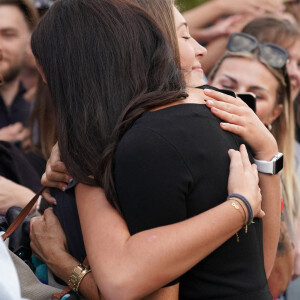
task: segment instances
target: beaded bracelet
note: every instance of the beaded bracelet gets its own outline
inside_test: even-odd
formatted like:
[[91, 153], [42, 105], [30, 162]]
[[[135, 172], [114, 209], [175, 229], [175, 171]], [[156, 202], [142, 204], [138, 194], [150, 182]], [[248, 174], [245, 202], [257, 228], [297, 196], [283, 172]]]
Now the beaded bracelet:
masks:
[[250, 225], [253, 221], [253, 211], [251, 206], [248, 200], [243, 196], [239, 194], [233, 193], [234, 194], [230, 194], [227, 198], [227, 200], [234, 198], [240, 199], [246, 206], [248, 211], [248, 216], [249, 216], [247, 225]]

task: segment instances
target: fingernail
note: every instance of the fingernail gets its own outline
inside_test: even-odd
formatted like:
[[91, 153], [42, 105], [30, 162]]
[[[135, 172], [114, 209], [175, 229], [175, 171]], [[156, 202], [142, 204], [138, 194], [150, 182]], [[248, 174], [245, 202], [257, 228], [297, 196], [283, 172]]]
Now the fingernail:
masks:
[[204, 91], [203, 89], [204, 93], [209, 94], [211, 94], [213, 91], [209, 89], [204, 89]]
[[66, 185], [62, 185], [62, 186], [61, 190], [64, 191], [65, 191], [67, 186]]
[[55, 199], [53, 199], [53, 205], [57, 205], [57, 203]]
[[70, 177], [69, 176], [68, 183], [70, 183], [74, 180], [72, 179], [74, 178]]
[[215, 102], [211, 100], [207, 100], [207, 104], [210, 106], [212, 106], [214, 103]]

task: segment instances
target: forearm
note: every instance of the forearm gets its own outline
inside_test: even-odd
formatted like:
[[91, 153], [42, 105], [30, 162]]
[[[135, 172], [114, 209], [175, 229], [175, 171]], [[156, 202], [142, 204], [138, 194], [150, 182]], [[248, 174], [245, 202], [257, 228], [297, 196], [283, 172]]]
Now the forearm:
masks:
[[266, 214], [263, 220], [263, 243], [264, 255], [265, 269], [267, 277], [269, 277], [274, 263], [279, 238], [280, 226], [280, 179], [279, 175], [270, 175], [259, 173], [260, 185], [262, 193], [262, 208]]
[[216, 0], [212, 0], [200, 5], [195, 8], [183, 13], [184, 16], [187, 21], [188, 24], [190, 29], [197, 29], [201, 28], [210, 23], [215, 21], [217, 19], [224, 14], [226, 14], [222, 8], [222, 1]]
[[[79, 263], [74, 257], [65, 252], [66, 253], [59, 253], [55, 254], [51, 257], [47, 263], [47, 265], [53, 273], [67, 284], [70, 277], [74, 269]], [[101, 299], [100, 292], [98, 295], [98, 290], [92, 272], [90, 272], [83, 278], [80, 284], [79, 288], [79, 292], [84, 298], [88, 300], [92, 300]]]
[[107, 201], [100, 201], [101, 193], [88, 194], [87, 191], [80, 193], [76, 192], [77, 205], [87, 253], [98, 286], [106, 299], [135, 299], [145, 296], [177, 278], [188, 270], [208, 255], [236, 233], [243, 225], [243, 218], [240, 212], [233, 208], [229, 201], [195, 217], [179, 223], [149, 230], [130, 236], [124, 221], [115, 210], [111, 207]]
[[291, 279], [294, 263], [294, 250], [291, 241], [287, 232], [286, 223], [283, 221], [281, 221], [280, 232], [280, 236], [276, 256], [273, 268], [270, 276], [268, 280], [269, 287], [273, 297], [276, 298], [285, 291]]

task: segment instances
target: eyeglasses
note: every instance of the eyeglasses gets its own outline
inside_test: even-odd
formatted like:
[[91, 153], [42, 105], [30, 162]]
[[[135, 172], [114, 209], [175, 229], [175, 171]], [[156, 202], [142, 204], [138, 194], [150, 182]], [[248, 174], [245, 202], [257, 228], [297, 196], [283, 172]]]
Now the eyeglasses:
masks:
[[243, 33], [233, 33], [229, 39], [227, 46], [227, 50], [231, 52], [237, 53], [252, 53], [255, 49], [259, 48], [259, 55], [261, 59], [271, 67], [277, 69], [281, 69], [286, 66], [289, 56], [288, 51], [281, 47], [277, 45], [270, 43], [266, 43], [262, 44], [258, 42], [256, 38], [250, 35]]

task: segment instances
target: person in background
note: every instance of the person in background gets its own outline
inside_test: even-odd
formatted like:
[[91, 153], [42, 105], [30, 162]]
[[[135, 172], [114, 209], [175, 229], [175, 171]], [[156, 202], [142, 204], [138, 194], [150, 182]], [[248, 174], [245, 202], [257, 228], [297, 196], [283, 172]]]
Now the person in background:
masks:
[[[256, 113], [263, 123], [270, 129], [277, 141], [280, 149], [285, 155], [284, 169], [281, 175], [282, 189], [282, 196], [284, 200], [286, 213], [289, 217], [287, 222], [282, 222], [281, 231], [281, 238], [278, 246], [277, 259], [273, 270], [269, 279], [269, 284], [273, 295], [278, 296], [286, 287], [290, 280], [292, 271], [293, 259], [293, 251], [290, 239], [287, 233], [287, 226], [295, 219], [293, 214], [297, 211], [298, 206], [295, 200], [297, 196], [297, 183], [293, 169], [293, 146], [294, 142], [293, 127], [294, 122], [293, 115], [293, 106], [290, 97], [290, 87], [288, 77], [284, 72], [288, 57], [288, 52], [274, 44], [269, 46], [259, 44], [257, 40], [251, 35], [243, 34], [233, 34], [229, 40], [227, 47], [227, 51], [218, 63], [210, 76], [211, 83], [216, 87], [229, 89], [239, 93], [253, 92], [256, 96]], [[278, 267], [284, 276], [277, 283], [278, 273]], [[283, 65], [277, 66], [276, 61]], [[271, 53], [268, 57], [265, 53]], [[284, 265], [284, 269], [279, 268]], [[274, 284], [274, 277], [276, 284]]]
[[223, 0], [210, 0], [199, 6], [183, 13], [189, 25], [191, 34], [200, 43], [204, 42], [208, 50], [208, 54], [202, 61], [203, 68], [205, 73], [208, 74], [214, 66], [216, 61], [221, 57], [224, 51], [228, 38], [230, 34], [237, 31], [254, 18], [265, 13], [281, 14], [285, 8], [282, 0], [242, 0], [244, 1], [236, 0], [225, 1]]
[[[178, 25], [178, 27], [182, 28], [182, 33], [181, 39], [182, 37], [182, 42], [183, 44], [183, 40], [188, 40], [190, 39], [187, 28], [184, 21], [182, 19]], [[271, 260], [272, 255], [267, 255], [265, 256], [266, 262], [266, 271], [269, 275], [270, 269], [270, 267], [272, 263]], [[260, 175], [261, 179], [261, 184], [263, 184], [264, 179], [271, 180], [276, 180], [279, 178], [277, 177]], [[265, 235], [264, 238], [266, 238], [266, 244], [265, 242], [264, 245], [268, 248], [265, 249], [267, 253], [273, 247], [268, 247], [267, 244], [269, 241], [270, 243], [270, 235]], [[264, 204], [266, 208], [270, 203], [267, 195], [268, 193], [264, 195], [266, 196], [265, 197]], [[257, 123], [261, 125], [260, 129], [265, 133], [268, 133], [267, 135], [268, 137], [271, 136], [264, 127], [260, 122]], [[272, 200], [272, 205], [276, 206], [276, 210], [275, 207], [271, 208], [273, 209], [274, 208], [274, 215], [277, 215], [277, 211], [276, 213], [277, 207], [277, 201], [275, 204]], [[186, 65], [186, 69], [183, 71], [190, 71], [186, 73], [188, 74], [192, 70], [196, 71], [192, 68], [192, 66], [191, 64], [189, 70]], [[268, 216], [268, 218], [264, 223], [265, 224], [269, 223], [271, 220]], [[247, 107], [240, 101], [239, 104], [240, 105], [244, 107], [245, 110]], [[256, 116], [255, 116], [253, 112], [251, 116], [256, 120], [258, 120]], [[274, 191], [274, 186], [272, 183], [272, 194]], [[110, 259], [106, 260], [107, 259], [103, 259], [103, 262], [108, 261], [110, 261]], [[190, 62], [191, 63], [195, 59], [195, 55]], [[157, 274], [155, 272], [151, 275], [153, 276], [156, 276]], [[134, 278], [137, 280], [140, 279], [144, 279], [139, 277]], [[262, 151], [268, 151], [264, 146], [264, 150]], [[131, 288], [131, 285], [128, 285], [127, 288]], [[274, 227], [272, 225], [272, 231], [274, 231]], [[118, 281], [116, 278], [112, 281], [117, 281], [118, 283]], [[266, 295], [267, 291], [266, 294], [265, 291], [262, 291], [262, 293], [265, 293], [264, 295]], [[187, 42], [186, 46], [188, 46], [190, 44]], [[274, 194], [271, 198], [274, 200]], [[103, 291], [100, 285], [100, 288], [101, 292]], [[113, 292], [121, 292], [117, 290], [116, 290]], [[40, 46], [39, 42], [38, 44], [34, 44], [37, 46], [38, 45]], [[100, 221], [101, 217], [100, 219], [96, 218], [94, 218]], [[272, 224], [276, 227], [278, 225], [274, 224]], [[94, 268], [95, 272], [98, 268]], [[214, 94], [210, 94], [213, 95], [216, 97], [218, 97]], [[51, 74], [47, 73], [48, 76], [51, 76], [49, 75]], [[273, 220], [274, 222], [274, 218], [272, 218], [272, 222]], [[101, 226], [97, 228], [102, 228], [102, 226]], [[114, 282], [111, 282], [111, 284], [114, 284]], [[199, 61], [197, 65], [199, 66]], [[256, 275], [257, 273], [257, 268], [256, 270]], [[199, 67], [196, 69], [199, 70]], [[134, 265], [130, 266], [133, 267], [134, 267]], [[200, 105], [198, 108], [200, 109]], [[264, 153], [260, 153], [261, 155]], [[93, 255], [90, 257], [94, 257]], [[200, 73], [202, 72], [197, 71]], [[203, 107], [204, 109], [206, 108], [204, 107]], [[269, 146], [265, 147], [268, 148], [268, 147]], [[274, 150], [273, 148], [272, 152]], [[269, 155], [271, 155], [270, 152]], [[186, 50], [188, 49], [187, 47]], [[183, 107], [185, 106], [180, 106]], [[270, 215], [270, 210], [269, 213]], [[275, 222], [276, 224], [276, 219]]]
[[[289, 54], [289, 60], [287, 66], [287, 71], [290, 79], [291, 95], [291, 101], [289, 107], [289, 111], [286, 112], [286, 118], [291, 123], [287, 125], [288, 131], [285, 137], [286, 153], [290, 152], [288, 158], [293, 156], [295, 160], [290, 160], [289, 166], [283, 171], [283, 175], [285, 186], [283, 197], [285, 206], [282, 220], [280, 242], [276, 261], [273, 270], [272, 275], [269, 280], [269, 284], [275, 295], [278, 295], [285, 290], [291, 278], [291, 273], [293, 279], [297, 278], [300, 274], [300, 226], [299, 221], [300, 213], [299, 208], [300, 152], [299, 141], [295, 140], [293, 123], [294, 117], [293, 107], [295, 111], [296, 125], [298, 116], [297, 101], [300, 90], [300, 29], [297, 23], [291, 22], [287, 19], [280, 18], [276, 16], [256, 18], [241, 31], [255, 36], [261, 43], [274, 43], [288, 50]], [[288, 233], [295, 247], [294, 251], [287, 243], [288, 239], [287, 235]], [[295, 255], [293, 264], [288, 258], [292, 251]], [[292, 145], [294, 139], [295, 149]], [[294, 155], [291, 151], [294, 150]]]
[[38, 18], [38, 14], [31, 0], [0, 0], [0, 50], [2, 54], [2, 59], [0, 62], [0, 72], [2, 73], [5, 84], [0, 87], [0, 140], [12, 142], [22, 142], [28, 135], [28, 131], [26, 128], [31, 108], [30, 103], [23, 97], [26, 91], [21, 81], [21, 73], [24, 66], [27, 53], [30, 52], [30, 36], [37, 23]]

